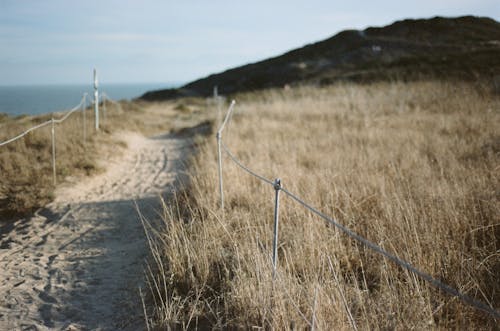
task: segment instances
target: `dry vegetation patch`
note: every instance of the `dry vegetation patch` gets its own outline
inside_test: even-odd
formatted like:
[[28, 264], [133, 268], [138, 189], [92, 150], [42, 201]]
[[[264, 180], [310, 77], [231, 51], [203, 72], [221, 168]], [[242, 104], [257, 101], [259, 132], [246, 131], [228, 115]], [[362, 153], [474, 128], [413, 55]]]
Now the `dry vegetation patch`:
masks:
[[[179, 114], [174, 109], [174, 103], [151, 103], [123, 101], [119, 103], [106, 103], [105, 107], [101, 104], [100, 130], [96, 133], [93, 109], [87, 108], [85, 112], [86, 136], [85, 141], [83, 127], [84, 119], [81, 111], [74, 112], [65, 122], [55, 125], [56, 149], [56, 164], [57, 182], [61, 183], [69, 179], [76, 181], [102, 170], [99, 161], [111, 157], [125, 147], [123, 142], [115, 138], [115, 133], [122, 131], [140, 132], [147, 136], [167, 132], [178, 120]], [[9, 219], [12, 214], [27, 213], [40, 207], [52, 200], [55, 188], [53, 184], [52, 161], [51, 125], [33, 131], [24, 137], [0, 148], [0, 218]], [[23, 116], [15, 118], [10, 117], [0, 118], [0, 142], [11, 138], [36, 125], [51, 119], [52, 114], [39, 116]], [[55, 119], [63, 117], [64, 113], [54, 115]]]
[[[224, 141], [243, 163], [268, 178], [280, 177], [285, 187], [354, 231], [472, 297], [497, 307], [500, 299], [500, 259], [499, 150], [500, 100], [481, 87], [462, 83], [422, 82], [406, 83], [394, 82], [368, 85], [336, 85], [322, 89], [306, 87], [239, 95], [236, 113], [224, 134]], [[425, 282], [342, 234], [286, 197], [282, 197], [279, 248], [278, 276], [273, 283], [271, 261], [274, 190], [246, 174], [225, 158], [224, 165], [226, 208], [224, 215], [218, 207], [216, 152], [215, 139], [210, 139], [193, 162], [190, 188], [170, 206], [165, 207], [164, 230], [156, 235], [152, 243], [157, 272], [151, 275], [152, 298], [156, 303], [154, 314], [158, 326], [237, 328], [247, 329], [253, 327], [285, 329], [293, 325], [299, 329], [314, 327], [321, 329], [442, 329], [492, 329], [496, 324], [494, 319], [431, 287]]]

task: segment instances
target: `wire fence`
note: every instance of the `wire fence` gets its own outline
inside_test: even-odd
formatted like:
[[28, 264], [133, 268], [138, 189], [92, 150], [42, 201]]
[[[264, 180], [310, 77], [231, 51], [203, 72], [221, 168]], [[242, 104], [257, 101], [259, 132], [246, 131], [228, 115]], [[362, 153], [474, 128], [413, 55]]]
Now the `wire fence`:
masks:
[[[96, 114], [96, 122], [99, 116], [96, 105], [102, 103], [103, 108], [102, 115], [104, 117], [106, 113], [106, 102], [108, 101], [116, 105], [121, 111], [121, 104], [118, 102], [110, 98], [106, 93], [102, 93], [97, 100], [88, 98], [88, 93], [84, 93], [80, 101], [77, 105], [66, 112], [62, 117], [58, 118], [52, 117], [51, 119], [36, 125], [22, 132], [15, 136], [0, 142], [0, 147], [10, 144], [26, 136], [30, 133], [47, 126], [51, 125], [51, 152], [52, 160], [53, 180], [53, 184], [57, 185], [56, 168], [56, 126], [64, 123], [71, 115], [80, 110], [82, 113], [82, 128], [83, 144], [86, 145], [87, 135], [86, 110], [94, 105]], [[98, 125], [96, 125], [96, 129], [98, 129]]]
[[13, 142], [25, 136], [29, 133], [36, 130], [41, 128], [47, 126], [53, 122], [58, 124], [62, 123], [72, 114], [83, 106], [83, 108], [86, 102], [86, 95], [85, 93], [79, 104], [68, 111], [69, 112], [62, 117], [63, 118], [57, 119], [52, 118], [52, 119], [32, 127], [23, 132], [18, 135], [6, 140], [2, 142], [0, 142], [0, 146], [3, 146]]
[[221, 210], [224, 211], [224, 200], [222, 175], [222, 150], [228, 156], [230, 160], [242, 170], [260, 181], [273, 187], [275, 191], [274, 222], [273, 259], [273, 280], [276, 273], [277, 262], [278, 232], [279, 206], [279, 192], [283, 192], [287, 196], [300, 205], [311, 212], [334, 226], [342, 232], [366, 247], [390, 260], [399, 266], [413, 273], [433, 286], [454, 297], [458, 298], [464, 302], [477, 309], [487, 313], [496, 319], [500, 319], [500, 312], [490, 306], [467, 295], [414, 266], [400, 257], [388, 252], [378, 245], [361, 236], [345, 226], [341, 224], [333, 218], [325, 214], [282, 186], [280, 179], [271, 180], [259, 174], [241, 162], [222, 141], [222, 134], [224, 129], [232, 115], [234, 109], [235, 101], [233, 100], [230, 105], [225, 117], [216, 135], [218, 149], [219, 181], [220, 198]]

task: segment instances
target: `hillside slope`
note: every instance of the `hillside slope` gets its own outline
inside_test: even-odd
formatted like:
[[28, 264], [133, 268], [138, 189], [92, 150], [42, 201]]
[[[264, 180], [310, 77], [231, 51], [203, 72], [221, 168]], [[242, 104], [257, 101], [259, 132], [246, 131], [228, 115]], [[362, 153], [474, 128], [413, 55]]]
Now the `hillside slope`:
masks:
[[212, 92], [213, 86], [218, 85], [220, 93], [226, 94], [301, 83], [327, 84], [342, 80], [367, 81], [393, 79], [412, 79], [424, 77], [453, 77], [465, 79], [473, 79], [479, 76], [491, 77], [500, 74], [500, 23], [492, 19], [481, 17], [466, 16], [455, 18], [436, 17], [429, 19], [408, 20], [398, 21], [385, 27], [343, 31], [328, 39], [293, 50], [273, 58], [235, 68], [194, 81], [178, 89], [170, 89], [148, 92], [140, 98], [146, 100], [159, 100], [185, 96], [209, 96]]

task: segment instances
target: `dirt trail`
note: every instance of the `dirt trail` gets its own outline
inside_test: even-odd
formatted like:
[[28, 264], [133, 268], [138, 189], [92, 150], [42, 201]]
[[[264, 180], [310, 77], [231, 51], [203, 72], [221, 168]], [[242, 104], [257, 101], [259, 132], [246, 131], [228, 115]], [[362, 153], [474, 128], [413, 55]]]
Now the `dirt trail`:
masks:
[[159, 195], [175, 187], [174, 181], [179, 180], [188, 148], [188, 140], [166, 135], [148, 139], [136, 134], [128, 134], [121, 137], [129, 145], [123, 155], [108, 162], [105, 173], [72, 186], [58, 189], [55, 201], [29, 219], [17, 221], [13, 229], [0, 243], [0, 330], [140, 330], [145, 328], [138, 288], [143, 286], [143, 262], [148, 253], [145, 238], [136, 207], [147, 217], [154, 218], [159, 208]]

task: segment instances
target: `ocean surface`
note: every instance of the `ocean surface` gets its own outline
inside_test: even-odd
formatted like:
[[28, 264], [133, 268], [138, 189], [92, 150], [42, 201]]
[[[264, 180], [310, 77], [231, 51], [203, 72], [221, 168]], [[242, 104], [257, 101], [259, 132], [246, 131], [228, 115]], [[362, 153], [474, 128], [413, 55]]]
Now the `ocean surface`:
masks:
[[[93, 86], [90, 84], [86, 85], [57, 85], [35, 86], [0, 86], [0, 113], [5, 113], [11, 115], [28, 115], [43, 114], [52, 112], [68, 110], [79, 104], [84, 93], [86, 92], [93, 97]], [[101, 84], [98, 89], [104, 92], [111, 98], [115, 100], [120, 100], [124, 99], [129, 100], [140, 96], [147, 91], [176, 87], [179, 84], [163, 84], [157, 83], [147, 84], [143, 83], [141, 84]]]

